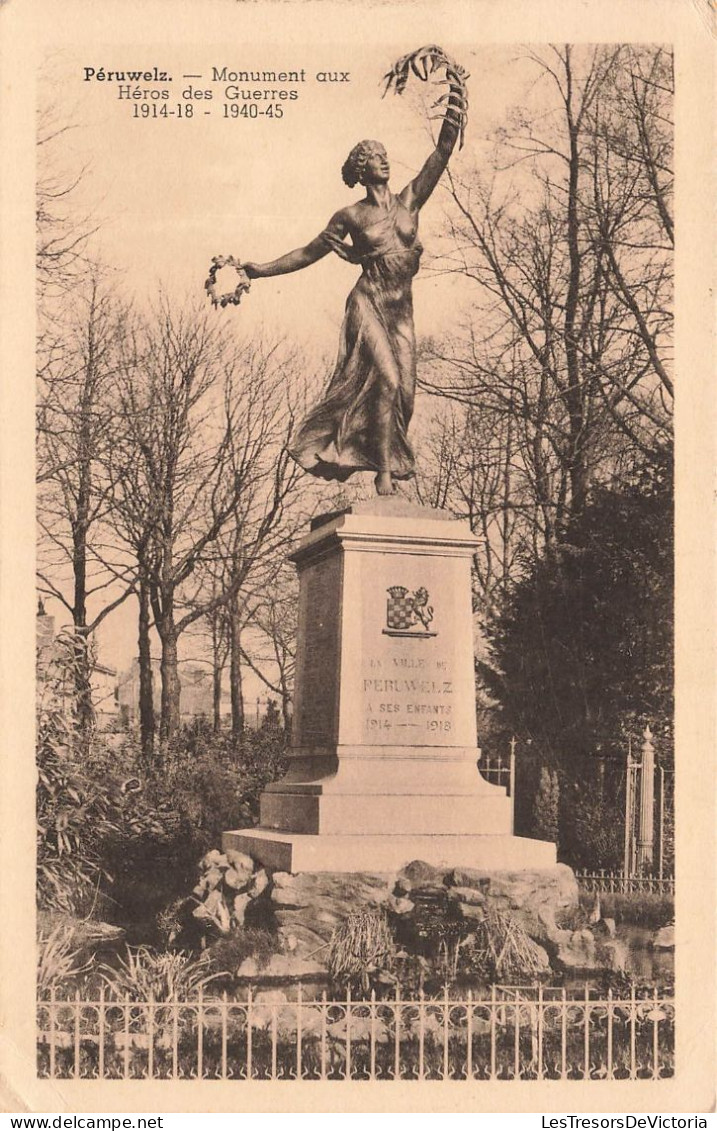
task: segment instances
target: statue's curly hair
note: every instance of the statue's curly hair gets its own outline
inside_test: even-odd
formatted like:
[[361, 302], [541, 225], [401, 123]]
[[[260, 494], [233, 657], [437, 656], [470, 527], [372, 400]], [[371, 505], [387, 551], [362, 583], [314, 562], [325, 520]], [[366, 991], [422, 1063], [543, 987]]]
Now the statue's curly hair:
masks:
[[385, 150], [381, 142], [365, 139], [353, 147], [342, 167], [342, 179], [349, 188], [353, 188], [360, 181], [367, 162], [377, 149]]

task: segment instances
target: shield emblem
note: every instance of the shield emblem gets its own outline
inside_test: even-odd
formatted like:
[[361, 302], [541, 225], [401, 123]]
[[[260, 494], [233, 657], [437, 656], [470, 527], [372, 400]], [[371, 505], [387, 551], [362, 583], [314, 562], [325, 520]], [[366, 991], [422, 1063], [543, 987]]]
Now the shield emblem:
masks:
[[428, 604], [429, 596], [428, 591], [422, 587], [411, 593], [405, 586], [392, 586], [387, 590], [388, 594], [386, 617], [386, 626], [383, 630], [384, 634], [395, 636], [428, 637], [437, 635], [429, 628], [433, 617], [433, 608]]
[[406, 630], [416, 623], [412, 600], [408, 595], [408, 589], [400, 585], [389, 588], [388, 593], [386, 622], [389, 629], [398, 630]]

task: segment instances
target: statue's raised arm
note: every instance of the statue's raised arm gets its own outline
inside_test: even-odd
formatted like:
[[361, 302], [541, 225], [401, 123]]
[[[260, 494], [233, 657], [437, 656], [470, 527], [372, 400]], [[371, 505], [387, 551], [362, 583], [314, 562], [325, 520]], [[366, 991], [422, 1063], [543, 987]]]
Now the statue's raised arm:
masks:
[[463, 145], [468, 106], [466, 83], [469, 76], [464, 68], [449, 58], [440, 47], [433, 45], [418, 50], [400, 59], [386, 76], [386, 87], [384, 95], [392, 86], [396, 93], [402, 93], [410, 72], [425, 82], [435, 72], [442, 69], [445, 77], [438, 81], [449, 89], [438, 99], [433, 108], [440, 108], [440, 112], [432, 117], [442, 119], [442, 124], [436, 146], [415, 178], [410, 181], [400, 193], [401, 199], [409, 209], [420, 210], [432, 193], [447, 166], [457, 140]]

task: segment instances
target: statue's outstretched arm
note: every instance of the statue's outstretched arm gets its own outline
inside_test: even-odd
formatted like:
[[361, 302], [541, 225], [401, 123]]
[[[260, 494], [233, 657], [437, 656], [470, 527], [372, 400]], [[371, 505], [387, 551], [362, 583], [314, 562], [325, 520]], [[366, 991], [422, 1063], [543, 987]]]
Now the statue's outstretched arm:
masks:
[[327, 232], [341, 241], [348, 232], [343, 210], [333, 216], [324, 232], [303, 247], [292, 251], [270, 262], [261, 264], [246, 261], [242, 265], [249, 278], [261, 278], [291, 273], [309, 266], [327, 255], [332, 249], [331, 243], [325, 238]]

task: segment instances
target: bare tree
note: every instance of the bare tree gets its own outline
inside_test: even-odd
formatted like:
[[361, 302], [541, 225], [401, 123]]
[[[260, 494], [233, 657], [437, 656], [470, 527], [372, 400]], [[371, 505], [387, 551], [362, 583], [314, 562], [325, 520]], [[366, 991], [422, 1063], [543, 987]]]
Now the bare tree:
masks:
[[[113, 484], [105, 475], [107, 446], [111, 443], [113, 415], [111, 393], [117, 372], [118, 344], [127, 312], [99, 278], [92, 275], [83, 289], [76, 291], [63, 319], [62, 350], [56, 350], [41, 372], [38, 383], [37, 440], [39, 550], [38, 554], [38, 579], [41, 592], [56, 599], [69, 612], [77, 636], [88, 639], [102, 621], [133, 591], [135, 579], [131, 564], [116, 557], [109, 569], [104, 552], [108, 518], [113, 506]], [[88, 664], [79, 662], [80, 656], [89, 656], [87, 648], [78, 643], [78, 713], [83, 729], [89, 728], [92, 716]]]
[[293, 570], [284, 565], [275, 572], [272, 584], [265, 589], [263, 596], [255, 611], [251, 625], [258, 640], [258, 646], [253, 656], [242, 647], [242, 655], [246, 663], [268, 689], [279, 697], [284, 728], [288, 734], [291, 724], [297, 636], [298, 582]]
[[448, 509], [469, 521], [474, 532], [480, 535], [480, 544], [474, 556], [473, 578], [476, 607], [485, 611], [497, 603], [512, 578], [517, 574], [520, 561], [530, 556], [535, 525], [533, 494], [528, 484], [514, 482], [518, 477], [514, 464], [516, 423], [512, 415], [507, 412], [500, 416], [483, 414], [478, 408], [451, 401], [435, 418], [425, 441], [425, 454], [420, 460], [417, 484], [420, 499], [430, 505]]
[[[477, 470], [493, 501], [475, 500], [495, 512], [498, 475], [503, 487], [502, 511], [514, 510], [517, 526], [532, 524], [536, 552], [555, 543], [570, 516], [580, 513], [592, 482], [617, 475], [636, 453], [658, 452], [670, 436], [670, 286], [669, 223], [669, 119], [659, 109], [670, 90], [656, 92], [657, 76], [668, 71], [669, 56], [661, 50], [602, 47], [549, 49], [530, 53], [535, 79], [531, 95], [497, 135], [491, 178], [449, 176], [451, 205], [444, 269], [461, 273], [473, 288], [476, 301], [463, 329], [449, 341], [427, 343], [423, 349], [422, 388], [453, 398], [481, 417], [481, 424], [461, 433], [461, 444], [481, 444], [481, 458], [470, 455], [461, 473], [468, 494], [475, 495], [471, 477]], [[451, 475], [456, 485], [461, 463], [454, 458]], [[502, 437], [498, 452], [490, 437]]]
[[84, 166], [71, 171], [65, 153], [65, 144], [75, 126], [64, 118], [56, 106], [47, 103], [38, 110], [37, 123], [36, 240], [36, 281], [39, 304], [46, 312], [52, 300], [65, 295], [83, 278], [91, 264], [88, 246], [98, 224], [78, 208], [77, 191], [88, 170]]
[[[118, 383], [118, 407], [125, 452], [125, 474], [119, 477], [118, 531], [135, 548], [143, 531], [142, 563], [154, 624], [160, 640], [162, 684], [160, 738], [164, 744], [178, 732], [180, 713], [178, 646], [181, 635], [202, 618], [231, 603], [244, 584], [259, 555], [282, 540], [279, 531], [286, 498], [294, 490], [299, 477], [284, 447], [293, 421], [286, 393], [286, 359], [277, 346], [249, 342], [237, 347], [217, 329], [211, 315], [192, 309], [177, 310], [165, 300], [146, 327]], [[217, 586], [217, 565], [233, 545], [232, 569]]]
[[591, 138], [589, 157], [592, 190], [587, 211], [587, 222], [616, 323], [624, 327], [621, 348], [593, 353], [593, 362], [606, 406], [616, 424], [635, 447], [647, 455], [670, 442], [674, 391], [672, 375], [672, 314], [674, 225], [672, 211], [673, 181], [673, 73], [671, 52], [663, 48], [625, 46], [589, 115]]

